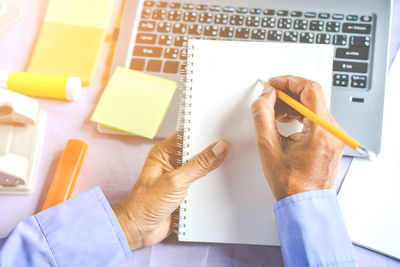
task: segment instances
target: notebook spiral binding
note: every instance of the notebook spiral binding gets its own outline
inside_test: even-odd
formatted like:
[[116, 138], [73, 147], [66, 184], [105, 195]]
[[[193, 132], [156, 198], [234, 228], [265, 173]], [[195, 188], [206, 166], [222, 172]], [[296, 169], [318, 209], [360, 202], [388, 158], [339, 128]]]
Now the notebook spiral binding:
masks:
[[[178, 133], [178, 146], [179, 148], [177, 160], [177, 166], [179, 167], [187, 163], [189, 159], [189, 153], [188, 149], [190, 146], [189, 142], [190, 138], [190, 124], [192, 91], [193, 73], [193, 62], [192, 60], [193, 56], [192, 51], [194, 46], [189, 44], [186, 50], [186, 54], [187, 60], [183, 60], [182, 59], [178, 91], [179, 89], [179, 111], [177, 127]], [[181, 204], [174, 215], [175, 222], [174, 225], [175, 232], [179, 238], [186, 235], [186, 210], [187, 200], [185, 199]]]

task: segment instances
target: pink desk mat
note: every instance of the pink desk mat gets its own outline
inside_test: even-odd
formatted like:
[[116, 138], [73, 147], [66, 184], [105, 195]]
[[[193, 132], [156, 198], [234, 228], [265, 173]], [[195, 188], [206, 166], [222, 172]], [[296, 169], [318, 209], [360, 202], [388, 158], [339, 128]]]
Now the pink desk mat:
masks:
[[[155, 142], [138, 137], [127, 137], [104, 135], [99, 134], [94, 123], [89, 120], [104, 87], [107, 81], [109, 68], [112, 59], [113, 43], [106, 42], [103, 48], [103, 53], [97, 68], [97, 75], [95, 81], [90, 88], [85, 88], [80, 100], [72, 103], [52, 100], [39, 99], [41, 108], [47, 112], [47, 122], [46, 133], [37, 182], [34, 193], [26, 196], [0, 195], [0, 212], [1, 216], [0, 229], [0, 236], [4, 237], [12, 230], [19, 221], [39, 211], [42, 206], [57, 164], [68, 138], [76, 138], [81, 139], [88, 143], [88, 149], [73, 195], [83, 192], [96, 185], [101, 187], [111, 205], [118, 203], [129, 191], [139, 174], [148, 151]], [[173, 236], [163, 243], [134, 251], [131, 257], [121, 264], [121, 266], [261, 266], [283, 266], [281, 255], [279, 247], [220, 244], [179, 244]], [[16, 70], [25, 70], [30, 58], [41, 23], [47, 1], [35, 0], [17, 0], [19, 6], [23, 9], [24, 17], [20, 22], [0, 36], [0, 68]], [[400, 266], [399, 262], [371, 251], [356, 246], [356, 253], [361, 266]], [[350, 158], [345, 158], [342, 162], [339, 177], [343, 177], [350, 162]], [[398, 28], [392, 47], [398, 47], [400, 32]], [[399, 15], [399, 0], [395, 0]]]

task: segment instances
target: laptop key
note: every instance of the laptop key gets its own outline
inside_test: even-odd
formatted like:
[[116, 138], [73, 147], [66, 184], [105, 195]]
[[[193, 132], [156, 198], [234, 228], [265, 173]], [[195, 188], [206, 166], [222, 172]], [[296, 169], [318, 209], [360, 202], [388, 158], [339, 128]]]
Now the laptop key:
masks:
[[332, 17], [332, 19], [337, 20], [343, 20], [344, 18], [344, 14], [333, 14]]
[[363, 37], [364, 36], [351, 36], [350, 39], [350, 47], [370, 47], [370, 45], [371, 37], [367, 36]]
[[215, 16], [214, 23], [217, 24], [223, 25], [228, 23], [228, 21], [229, 15], [225, 14], [218, 14], [216, 15]]
[[177, 23], [176, 22], [173, 26], [173, 30], [172, 31], [173, 33], [182, 34], [186, 34], [187, 30], [187, 24]]
[[236, 25], [240, 26], [243, 25], [244, 21], [244, 16], [242, 15], [232, 15], [230, 18], [230, 24], [232, 25]]
[[160, 22], [159, 24], [158, 22], [157, 28], [157, 32], [162, 33], [167, 33], [171, 32], [172, 24], [168, 22]]
[[234, 28], [232, 27], [221, 27], [220, 29], [219, 36], [221, 37], [225, 37], [232, 38], [234, 33]]
[[221, 6], [215, 5], [211, 6], [210, 6], [209, 10], [212, 11], [217, 12], [221, 11]]
[[144, 7], [153, 7], [155, 3], [154, 1], [144, 1]]
[[186, 36], [176, 36], [174, 42], [174, 46], [183, 47], [183, 46], [187, 46], [188, 41], [188, 37]]
[[273, 28], [275, 27], [276, 19], [277, 18], [269, 17], [265, 17], [263, 18], [261, 23], [262, 27], [269, 28]]
[[187, 11], [189, 12], [185, 12], [183, 16], [183, 21], [186, 22], [196, 22], [197, 20], [197, 12], [195, 11]]
[[195, 9], [195, 5], [193, 4], [184, 4], [183, 7], [184, 8], [182, 9], [189, 10]]
[[164, 67], [163, 72], [165, 73], [169, 73], [174, 74], [178, 73], [179, 69], [179, 61], [166, 61], [164, 65]]
[[167, 13], [165, 9], [154, 9], [153, 12], [152, 19], [157, 20], [165, 20], [166, 16], [166, 12]]
[[356, 15], [347, 15], [346, 18], [346, 20], [351, 21], [357, 21], [358, 20], [358, 16]]
[[298, 33], [296, 32], [290, 31], [286, 31], [284, 34], [284, 41], [287, 42], [297, 42], [298, 38]]
[[293, 19], [285, 18], [280, 18], [278, 21], [278, 28], [285, 29], [289, 29], [291, 28], [292, 20]]
[[162, 61], [160, 60], [149, 60], [147, 64], [146, 70], [152, 72], [160, 72], [162, 67]]
[[255, 40], [264, 40], [266, 36], [266, 30], [264, 29], [256, 29], [252, 30], [251, 38]]
[[320, 20], [314, 20], [310, 22], [310, 30], [315, 31], [323, 31], [324, 27], [324, 22]]
[[366, 88], [367, 84], [367, 76], [359, 75], [353, 75], [352, 78], [351, 82], [351, 86], [355, 88]]
[[235, 37], [238, 38], [243, 39], [247, 39], [249, 38], [250, 30], [251, 29], [245, 28], [237, 28], [236, 30]]
[[294, 29], [301, 30], [307, 30], [308, 26], [308, 20], [300, 19], [296, 19], [294, 22]]
[[203, 30], [203, 26], [198, 24], [191, 24], [190, 26], [189, 24], [188, 34], [191, 35], [201, 35]]
[[323, 19], [329, 19], [330, 18], [330, 14], [328, 13], [319, 13], [318, 16], [318, 18]]
[[140, 21], [138, 30], [141, 31], [151, 32], [155, 30], [156, 23], [152, 21]]
[[336, 58], [351, 59], [368, 60], [369, 58], [369, 48], [359, 47], [352, 47], [350, 48], [337, 48], [336, 53]]
[[333, 44], [336, 45], [343, 45], [343, 46], [347, 45], [347, 36], [345, 35], [334, 35], [333, 40]]
[[138, 45], [134, 47], [134, 51], [133, 54], [134, 56], [151, 57], [161, 57], [163, 48], [159, 47], [151, 47]]
[[235, 8], [231, 6], [227, 6], [223, 8], [223, 12], [230, 13], [231, 13], [235, 12]]
[[250, 10], [250, 14], [256, 15], [260, 15], [262, 12], [263, 11], [259, 8], [251, 8]]
[[288, 16], [289, 12], [286, 10], [278, 10], [276, 14], [279, 16]]
[[158, 44], [161, 45], [172, 45], [173, 39], [172, 35], [165, 34], [161, 34], [163, 35], [160, 35]]
[[346, 72], [363, 73], [367, 73], [368, 69], [368, 63], [346, 62], [348, 61], [334, 61], [333, 67], [333, 71]]
[[240, 8], [237, 8], [236, 12], [239, 13], [244, 14], [248, 12], [248, 8], [242, 7], [238, 7]]
[[173, 2], [174, 3], [170, 3], [169, 7], [172, 9], [179, 9], [181, 7], [181, 3]]
[[180, 55], [180, 59], [182, 60], [186, 60], [187, 58], [187, 50], [188, 49], [184, 48], [182, 50], [181, 48]]
[[331, 35], [329, 34], [318, 34], [317, 36], [316, 43], [319, 44], [330, 44], [331, 40]]
[[290, 14], [291, 17], [301, 17], [302, 16], [302, 12], [300, 11], [292, 11]]
[[155, 34], [138, 33], [136, 39], [136, 43], [145, 44], [155, 44], [157, 39], [157, 35]]
[[143, 71], [145, 66], [145, 61], [147, 60], [140, 58], [133, 58], [130, 65], [130, 69], [141, 71]]
[[275, 14], [275, 10], [271, 9], [265, 9], [263, 13], [264, 15], [271, 16]]
[[171, 59], [177, 59], [179, 54], [179, 49], [177, 48], [166, 48], [164, 52], [164, 58]]
[[203, 12], [199, 14], [199, 22], [202, 23], [212, 23], [213, 14], [209, 12]]
[[339, 32], [340, 30], [340, 22], [327, 22], [326, 27], [326, 31], [331, 32]]
[[180, 21], [182, 16], [182, 11], [180, 10], [170, 10], [168, 13], [168, 20], [171, 21]]
[[371, 22], [372, 21], [372, 17], [370, 16], [361, 16], [360, 20], [363, 22]]
[[213, 25], [209, 25], [205, 26], [203, 34], [204, 36], [213, 37], [218, 35], [218, 27]]
[[371, 32], [371, 24], [363, 24], [349, 23], [345, 23], [344, 22], [342, 31], [346, 33], [351, 33], [366, 34], [370, 34]]
[[267, 39], [273, 41], [280, 41], [282, 37], [282, 31], [270, 30], [269, 32], [268, 30], [268, 35]]
[[258, 16], [248, 16], [246, 20], [246, 26], [254, 27], [258, 27], [260, 24], [260, 17]]
[[156, 7], [161, 8], [167, 8], [168, 6], [168, 2], [166, 2], [160, 1], [162, 2], [158, 2], [156, 5]]
[[152, 10], [149, 8], [144, 8], [142, 12], [141, 17], [143, 19], [149, 19], [151, 18]]
[[300, 42], [305, 43], [313, 43], [314, 41], [314, 35], [313, 33], [303, 32], [300, 35]]
[[334, 74], [333, 77], [333, 83], [331, 83], [335, 86], [343, 87], [347, 87], [348, 85], [349, 79], [349, 75], [347, 74]]
[[304, 15], [305, 18], [316, 18], [317, 15], [316, 12], [306, 12]]
[[204, 4], [201, 4], [197, 5], [196, 9], [200, 11], [206, 11], [208, 8], [208, 6]]

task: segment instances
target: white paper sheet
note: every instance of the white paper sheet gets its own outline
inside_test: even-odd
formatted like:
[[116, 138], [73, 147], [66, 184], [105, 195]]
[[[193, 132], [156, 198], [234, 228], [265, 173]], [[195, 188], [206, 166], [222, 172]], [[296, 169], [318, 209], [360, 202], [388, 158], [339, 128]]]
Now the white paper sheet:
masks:
[[400, 119], [400, 111], [399, 107], [400, 93], [400, 58], [397, 58], [394, 62], [388, 79], [388, 83], [385, 94], [385, 100], [382, 139], [382, 146], [380, 155], [373, 161], [358, 158], [354, 158], [339, 193], [339, 199], [344, 217], [351, 240], [356, 243], [369, 248], [392, 256], [400, 259], [400, 129], [399, 125]]
[[267, 79], [274, 76], [290, 74], [304, 77], [320, 82], [323, 86], [328, 103], [330, 103], [330, 96], [333, 50], [331, 46], [300, 44], [296, 45], [290, 44], [220, 41], [190, 40], [189, 47], [193, 46], [193, 58], [189, 50], [189, 64], [193, 61], [193, 72], [191, 113], [189, 159], [215, 141], [224, 139], [229, 145], [229, 152], [227, 158], [219, 168], [202, 179], [195, 182], [189, 191], [185, 207], [187, 211], [182, 214], [186, 219], [181, 221], [182, 226], [181, 231], [186, 235], [180, 235], [180, 241], [188, 241], [278, 245], [279, 243], [273, 210], [274, 198], [263, 174], [258, 154], [251, 110], [251, 104], [260, 94], [263, 86], [256, 86], [257, 79]]

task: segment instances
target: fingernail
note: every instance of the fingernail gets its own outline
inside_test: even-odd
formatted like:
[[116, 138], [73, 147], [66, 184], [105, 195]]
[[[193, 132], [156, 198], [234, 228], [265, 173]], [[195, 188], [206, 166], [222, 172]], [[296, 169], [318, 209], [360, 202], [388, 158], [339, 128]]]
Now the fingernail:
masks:
[[262, 90], [262, 94], [271, 92], [274, 88], [268, 83], [264, 86], [263, 92]]
[[221, 141], [220, 140], [217, 144], [216, 143], [212, 149], [215, 156], [219, 156], [225, 152], [227, 148], [227, 144], [225, 142]]

